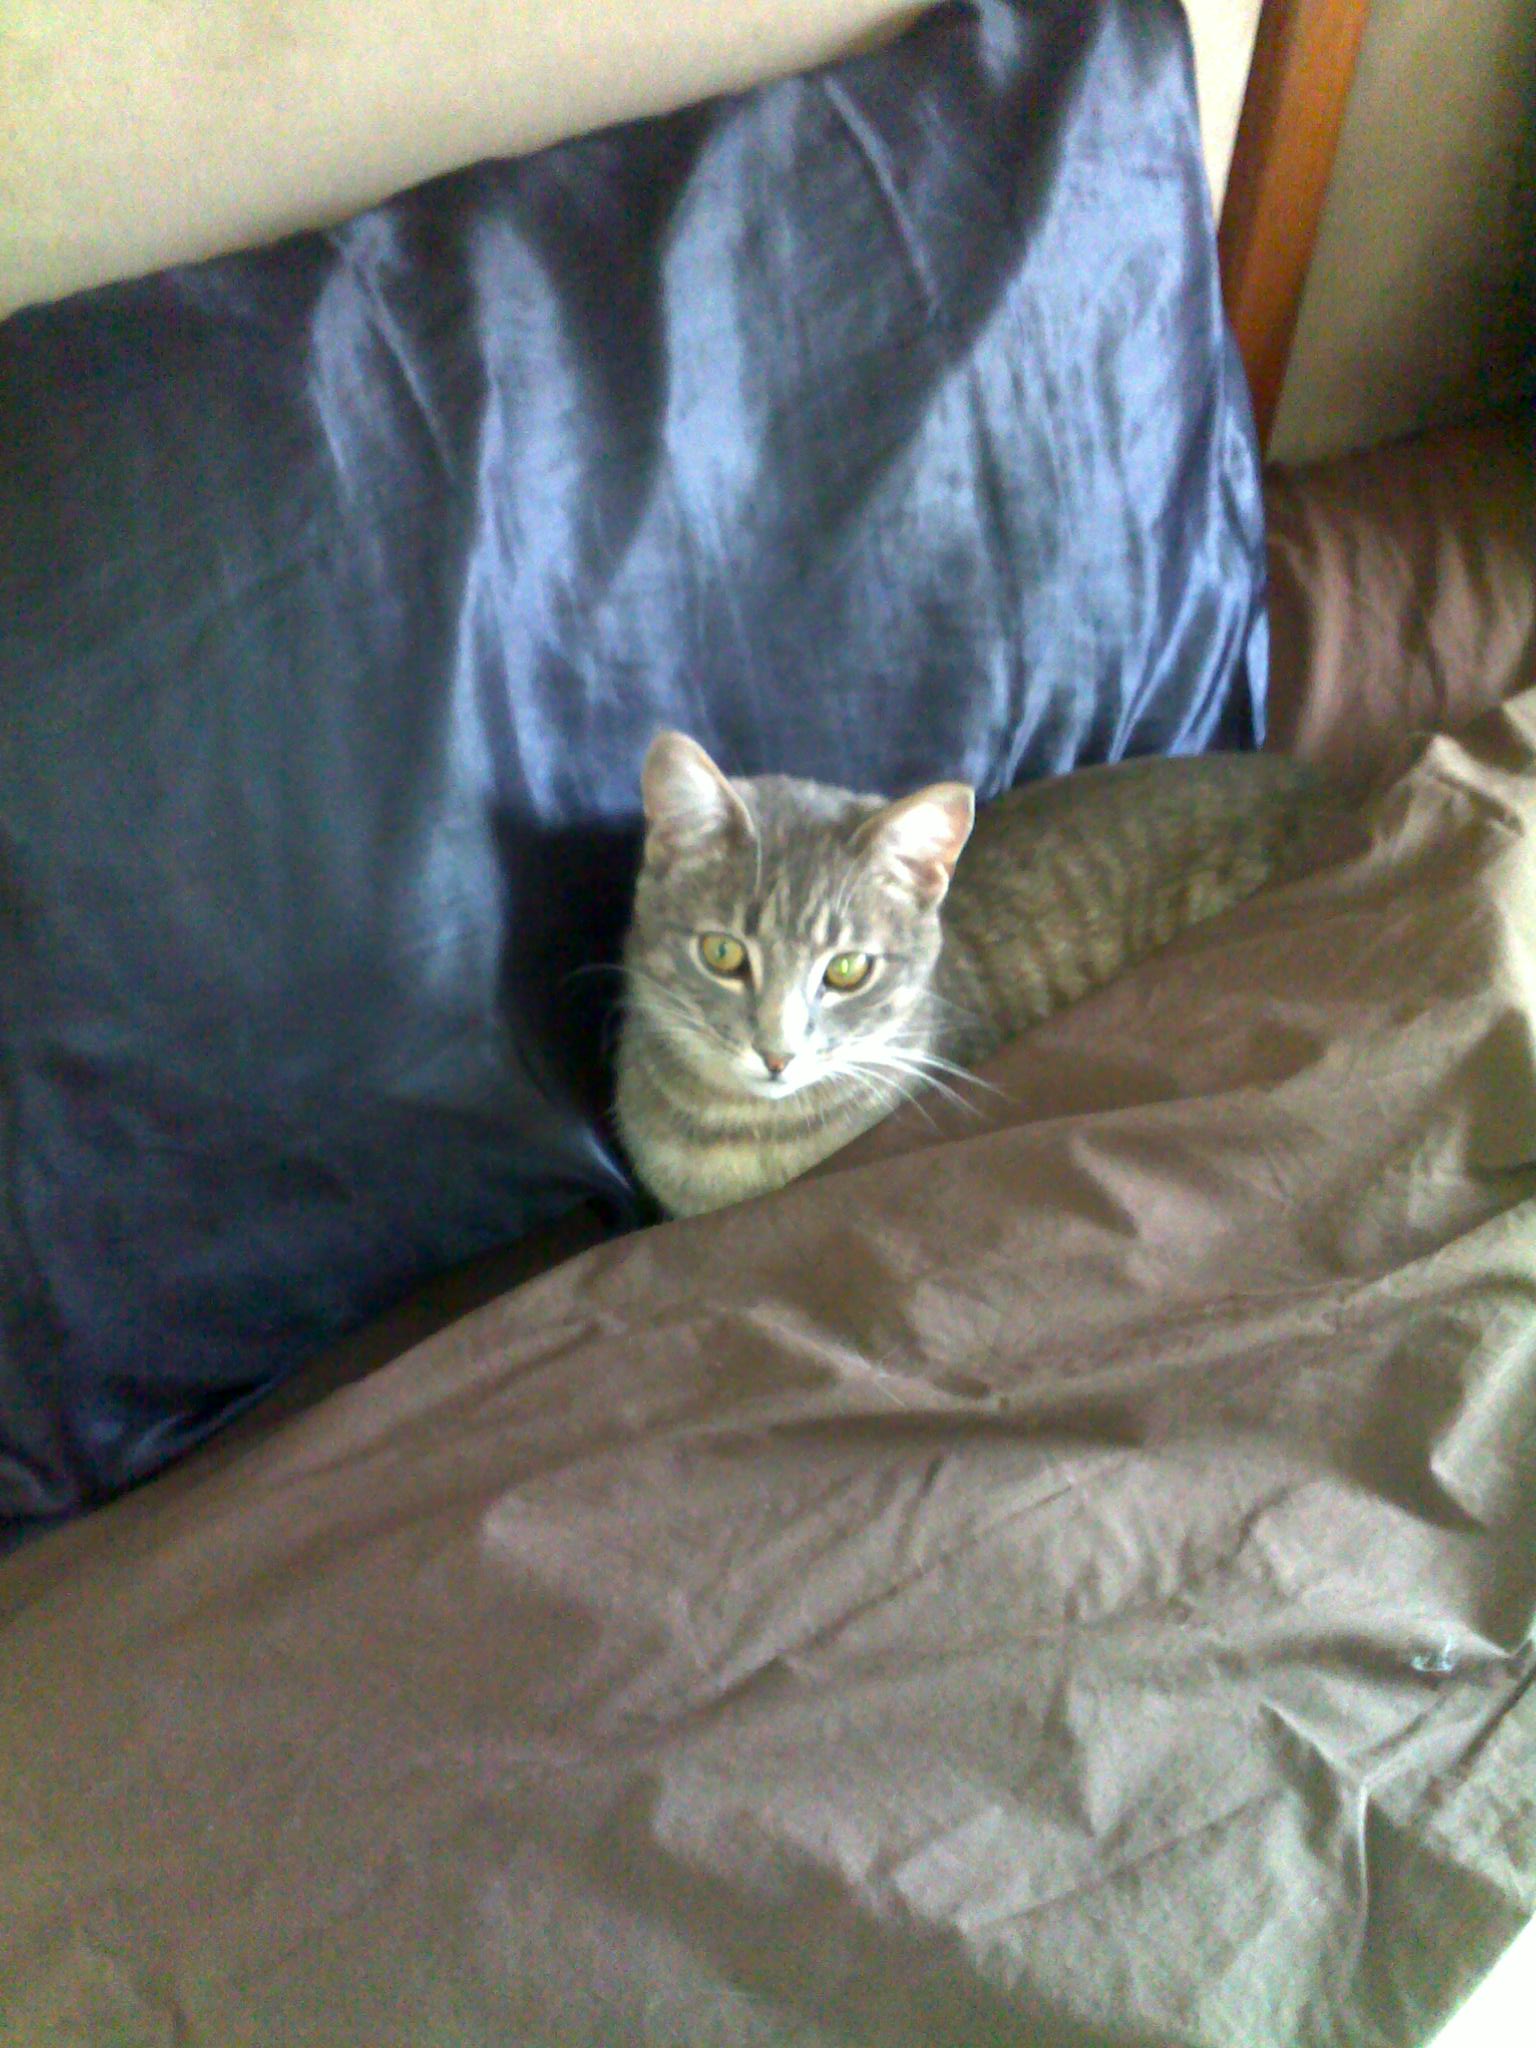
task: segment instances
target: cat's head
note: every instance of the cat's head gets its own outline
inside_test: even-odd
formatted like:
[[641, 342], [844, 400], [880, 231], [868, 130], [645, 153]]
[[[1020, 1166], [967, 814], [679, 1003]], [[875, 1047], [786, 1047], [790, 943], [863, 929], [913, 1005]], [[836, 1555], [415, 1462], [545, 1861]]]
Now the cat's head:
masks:
[[651, 743], [641, 775], [647, 839], [626, 955], [630, 1006], [719, 1091], [762, 1098], [784, 1096], [837, 1075], [875, 1085], [893, 1079], [925, 1005], [941, 941], [940, 908], [974, 818], [974, 794], [964, 783], [940, 783], [894, 803], [783, 776], [729, 780], [695, 741], [668, 731]]

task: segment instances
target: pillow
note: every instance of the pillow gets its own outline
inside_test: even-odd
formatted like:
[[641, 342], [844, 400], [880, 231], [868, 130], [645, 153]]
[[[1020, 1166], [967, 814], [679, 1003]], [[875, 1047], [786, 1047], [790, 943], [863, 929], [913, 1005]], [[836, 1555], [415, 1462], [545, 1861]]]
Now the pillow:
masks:
[[56, 1514], [143, 1476], [420, 1277], [508, 1241], [584, 1198], [635, 1213], [604, 1119], [610, 975], [632, 878], [639, 756], [658, 724], [686, 726], [736, 773], [777, 769], [892, 790], [951, 774], [994, 793], [1021, 776], [1130, 753], [1253, 743], [1263, 714], [1262, 510], [1245, 387], [1222, 317], [1184, 24], [1176, 5], [982, 2], [933, 12], [903, 41], [815, 76], [438, 181], [335, 230], [17, 314], [2, 327], [0, 878], [9, 912], [0, 935], [0, 1257], [6, 1264], [0, 1512]]
[[1320, 763], [1345, 782], [1365, 783], [1401, 764], [1415, 731], [1458, 729], [1483, 710], [1536, 681], [1536, 408], [1526, 405], [1471, 424], [1418, 436], [1364, 454], [1271, 473], [1266, 484], [1272, 637], [1271, 743]]

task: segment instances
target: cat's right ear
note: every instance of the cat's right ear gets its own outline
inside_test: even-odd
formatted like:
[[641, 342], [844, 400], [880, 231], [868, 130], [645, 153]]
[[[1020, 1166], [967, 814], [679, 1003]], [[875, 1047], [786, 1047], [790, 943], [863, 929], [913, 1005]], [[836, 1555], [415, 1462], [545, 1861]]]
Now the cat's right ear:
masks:
[[745, 846], [755, 837], [751, 816], [740, 795], [702, 747], [682, 733], [663, 730], [651, 743], [642, 768], [641, 785], [646, 828], [645, 857], [647, 864], [662, 869], [679, 858], [704, 852], [716, 841], [733, 840]]
[[965, 783], [952, 782], [932, 785], [883, 808], [866, 821], [855, 837], [854, 845], [907, 888], [923, 904], [931, 908], [942, 901], [975, 820], [975, 792]]

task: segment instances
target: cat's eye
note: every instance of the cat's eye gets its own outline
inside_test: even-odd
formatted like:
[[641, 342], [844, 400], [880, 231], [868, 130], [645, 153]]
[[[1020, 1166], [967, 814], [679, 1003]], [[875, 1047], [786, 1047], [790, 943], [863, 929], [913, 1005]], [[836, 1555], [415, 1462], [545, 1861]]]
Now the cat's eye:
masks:
[[700, 936], [698, 943], [700, 957], [711, 972], [723, 978], [739, 978], [745, 974], [747, 966], [746, 950], [741, 941], [727, 934], [711, 933]]
[[869, 976], [873, 963], [869, 955], [858, 951], [838, 954], [829, 962], [824, 974], [825, 984], [831, 989], [846, 992], [859, 987]]

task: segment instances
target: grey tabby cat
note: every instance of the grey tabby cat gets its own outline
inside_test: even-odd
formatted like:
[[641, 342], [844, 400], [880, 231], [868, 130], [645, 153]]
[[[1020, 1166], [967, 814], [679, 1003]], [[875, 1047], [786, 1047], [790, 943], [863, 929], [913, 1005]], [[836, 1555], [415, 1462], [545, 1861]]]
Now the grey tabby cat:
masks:
[[1144, 761], [1082, 771], [1014, 790], [976, 812], [969, 786], [942, 782], [895, 802], [778, 775], [730, 781], [692, 739], [669, 731], [654, 739], [642, 768], [646, 844], [625, 951], [626, 1013], [618, 1060], [617, 1123], [636, 1171], [666, 1211], [699, 1213], [784, 1184], [851, 1140], [925, 1082], [945, 1085], [1017, 1034], [1194, 924], [1260, 888], [1333, 806], [1325, 787], [1298, 762], [1255, 754]]

